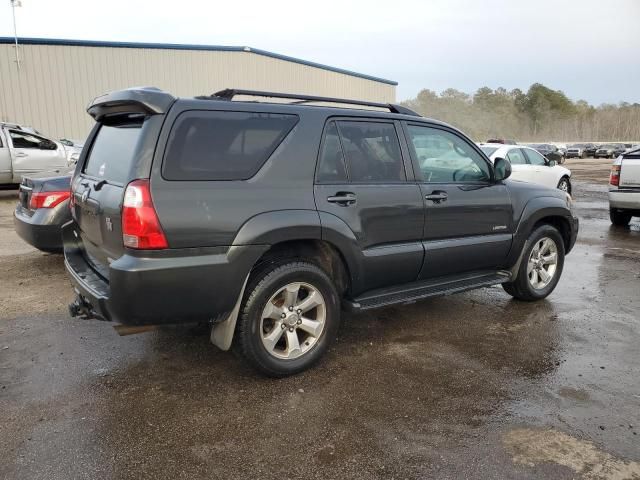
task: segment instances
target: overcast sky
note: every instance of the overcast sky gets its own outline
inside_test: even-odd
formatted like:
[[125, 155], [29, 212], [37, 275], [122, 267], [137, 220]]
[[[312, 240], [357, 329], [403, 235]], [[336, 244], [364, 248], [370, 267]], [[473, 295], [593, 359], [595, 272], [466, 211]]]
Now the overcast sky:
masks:
[[[252, 0], [226, 1], [172, 0], [22, 0], [22, 7], [16, 9], [18, 36], [30, 37], [250, 46], [398, 81], [398, 101], [414, 96], [423, 88], [440, 91], [450, 86], [470, 93], [483, 86], [527, 89], [535, 81], [563, 91], [574, 100], [583, 99], [595, 104], [624, 101], [640, 103], [640, 0], [415, 0], [324, 0], [306, 1]], [[10, 0], [0, 0], [0, 36], [14, 36]]]

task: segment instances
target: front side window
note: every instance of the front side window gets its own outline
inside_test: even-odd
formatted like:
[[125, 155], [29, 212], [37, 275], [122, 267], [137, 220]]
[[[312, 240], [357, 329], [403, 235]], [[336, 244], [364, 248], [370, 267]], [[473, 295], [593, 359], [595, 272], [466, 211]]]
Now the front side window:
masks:
[[[14, 130], [10, 130], [9, 134], [14, 148], [41, 149], [50, 149], [52, 142], [43, 138], [27, 133]], [[55, 150], [55, 144], [53, 144], [54, 148]]]
[[526, 149], [525, 151], [530, 163], [537, 166], [546, 165], [546, 161], [543, 155], [541, 155], [538, 151], [531, 149]]
[[507, 158], [512, 165], [522, 165], [527, 163], [526, 159], [523, 154], [521, 149], [510, 149], [507, 154]]
[[490, 180], [491, 176], [490, 169], [486, 162], [478, 152], [467, 142], [450, 132], [431, 127], [412, 125], [408, 125], [410, 142], [414, 149], [421, 173], [424, 181], [431, 183], [485, 182]]
[[406, 175], [403, 164], [398, 137], [393, 123], [350, 121], [338, 121], [337, 124], [347, 165], [350, 182], [361, 183], [370, 183], [401, 182], [406, 180]]
[[318, 183], [343, 183], [347, 181], [347, 177], [343, 155], [338, 131], [335, 122], [331, 122], [326, 129], [319, 160], [317, 179]]
[[252, 177], [262, 166], [298, 122], [298, 117], [294, 115], [248, 112], [202, 111], [189, 111], [180, 115], [173, 126], [169, 138], [162, 171], [166, 180], [201, 180], [205, 181], [224, 180], [243, 180]]

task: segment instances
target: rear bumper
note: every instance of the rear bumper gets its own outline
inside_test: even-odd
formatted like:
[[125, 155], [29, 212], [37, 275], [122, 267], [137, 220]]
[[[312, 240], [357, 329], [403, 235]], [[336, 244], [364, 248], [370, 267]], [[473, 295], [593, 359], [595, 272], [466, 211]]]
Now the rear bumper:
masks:
[[234, 307], [245, 280], [254, 264], [269, 247], [261, 245], [226, 247], [216, 247], [205, 249], [176, 249], [154, 252], [145, 252], [148, 256], [135, 256], [142, 252], [126, 253], [109, 265], [109, 281], [97, 274], [85, 259], [78, 231], [74, 222], [68, 222], [63, 228], [65, 266], [76, 291], [81, 298], [81, 304], [87, 307], [85, 311], [86, 317], [107, 320], [129, 325], [146, 325], [187, 323], [220, 319], [229, 313]]
[[567, 152], [566, 154], [566, 158], [580, 158], [583, 154], [586, 155], [586, 153], [574, 152]]
[[610, 208], [623, 209], [639, 211], [640, 209], [640, 189], [627, 189], [621, 188], [614, 190], [609, 190], [608, 197], [609, 195], [609, 200]]
[[61, 252], [63, 247], [61, 227], [64, 223], [70, 219], [70, 214], [67, 201], [54, 208], [48, 209], [38, 209], [30, 216], [20, 204], [14, 212], [14, 227], [19, 236], [26, 242], [38, 249], [50, 252], [54, 251]]

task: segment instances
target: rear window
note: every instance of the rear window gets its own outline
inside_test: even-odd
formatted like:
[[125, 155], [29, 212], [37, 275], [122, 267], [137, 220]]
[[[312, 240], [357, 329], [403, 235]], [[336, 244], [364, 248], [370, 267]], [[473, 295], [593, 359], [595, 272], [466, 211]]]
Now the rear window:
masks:
[[111, 182], [123, 184], [127, 182], [133, 159], [136, 146], [141, 133], [142, 121], [114, 126], [102, 125], [92, 145], [87, 162], [84, 168], [84, 173], [97, 178], [103, 178]]
[[163, 165], [163, 176], [168, 180], [241, 180], [250, 178], [258, 171], [296, 124], [299, 118], [295, 115], [247, 112], [207, 112], [193, 111], [180, 114], [171, 131]]

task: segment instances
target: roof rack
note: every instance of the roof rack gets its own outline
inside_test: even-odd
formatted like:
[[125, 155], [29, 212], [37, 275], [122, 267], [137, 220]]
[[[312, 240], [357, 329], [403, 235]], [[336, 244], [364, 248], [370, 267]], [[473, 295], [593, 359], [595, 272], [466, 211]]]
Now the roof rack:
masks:
[[248, 96], [289, 99], [294, 100], [300, 100], [296, 104], [311, 102], [322, 102], [364, 106], [388, 109], [392, 113], [402, 114], [416, 116], [421, 116], [420, 114], [406, 107], [400, 105], [389, 103], [381, 103], [347, 99], [299, 94], [237, 89], [225, 89], [212, 94], [215, 96], [223, 99], [232, 100], [234, 96], [241, 95]]

